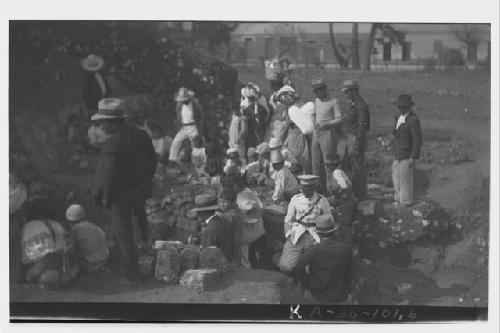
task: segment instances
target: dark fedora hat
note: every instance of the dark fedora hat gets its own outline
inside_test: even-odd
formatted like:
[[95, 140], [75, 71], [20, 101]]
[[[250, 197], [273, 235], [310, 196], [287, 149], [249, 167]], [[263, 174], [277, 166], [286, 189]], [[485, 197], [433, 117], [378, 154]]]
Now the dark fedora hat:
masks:
[[398, 96], [398, 97], [393, 103], [398, 107], [409, 107], [413, 105], [414, 105], [414, 102], [412, 100], [412, 99], [411, 95], [407, 94], [402, 94]]

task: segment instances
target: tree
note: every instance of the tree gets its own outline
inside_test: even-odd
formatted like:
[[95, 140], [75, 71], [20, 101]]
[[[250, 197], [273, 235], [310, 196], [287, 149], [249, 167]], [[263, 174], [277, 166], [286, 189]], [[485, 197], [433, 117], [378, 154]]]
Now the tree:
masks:
[[329, 23], [329, 30], [330, 40], [332, 47], [334, 55], [338, 63], [341, 68], [348, 68], [348, 62], [343, 56], [339, 50], [336, 43], [334, 33], [333, 23]]
[[191, 38], [192, 42], [202, 42], [207, 44], [208, 48], [211, 52], [215, 51], [216, 47], [223, 45], [227, 46], [227, 57], [231, 56], [230, 55], [230, 47], [231, 35], [234, 30], [238, 27], [238, 23], [233, 22], [201, 21], [192, 22], [191, 34]]
[[480, 28], [480, 26], [473, 24], [460, 24], [454, 31], [455, 36], [463, 45], [467, 50], [467, 60], [476, 63], [477, 61], [477, 52], [478, 46], [484, 37], [484, 32]]
[[360, 68], [359, 47], [359, 46], [358, 23], [353, 23], [352, 26], [352, 68], [356, 70]]
[[377, 32], [381, 32], [383, 38], [388, 37], [392, 43], [396, 43], [403, 46], [405, 42], [405, 38], [406, 32], [394, 29], [391, 24], [383, 23], [373, 23], [371, 27], [366, 46], [366, 50], [364, 62], [364, 68], [366, 71], [370, 71], [371, 63], [371, 59], [373, 51], [373, 46], [376, 39]]

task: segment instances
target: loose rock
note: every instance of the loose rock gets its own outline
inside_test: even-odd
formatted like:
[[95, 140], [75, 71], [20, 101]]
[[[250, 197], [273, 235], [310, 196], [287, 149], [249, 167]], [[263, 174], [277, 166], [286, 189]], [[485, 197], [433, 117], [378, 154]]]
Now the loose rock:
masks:
[[165, 249], [158, 252], [156, 260], [155, 273], [155, 278], [168, 284], [174, 284], [178, 283], [179, 278], [180, 266], [180, 257], [175, 249]]
[[182, 275], [180, 279], [180, 283], [183, 287], [195, 289], [200, 290], [205, 290], [215, 285], [220, 278], [221, 272], [215, 269], [208, 269], [196, 269], [186, 270]]

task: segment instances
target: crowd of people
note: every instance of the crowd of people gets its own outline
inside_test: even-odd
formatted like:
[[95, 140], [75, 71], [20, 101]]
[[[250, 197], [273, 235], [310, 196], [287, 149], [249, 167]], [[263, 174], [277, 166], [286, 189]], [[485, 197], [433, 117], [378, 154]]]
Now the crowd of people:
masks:
[[[268, 100], [257, 85], [249, 82], [241, 90], [241, 104], [232, 111], [225, 155], [219, 142], [210, 142], [203, 130], [203, 123], [208, 114], [199, 103], [193, 90], [183, 86], [175, 96], [177, 133], [173, 138], [162, 136], [155, 124], [149, 124], [141, 114], [127, 114], [123, 100], [114, 97], [106, 80], [99, 72], [103, 62], [96, 56], [88, 56], [81, 64], [88, 73], [85, 85], [85, 98], [92, 124], [88, 140], [101, 151], [96, 167], [92, 195], [96, 206], [106, 211], [121, 260], [123, 282], [132, 283], [139, 280], [138, 257], [133, 224], [134, 218], [141, 227], [142, 246], [148, 246], [145, 201], [152, 197], [152, 181], [154, 174], [164, 167], [182, 168], [188, 160], [195, 178], [204, 178], [211, 184], [220, 184], [222, 189], [217, 195], [197, 195], [193, 212], [201, 221], [201, 247], [218, 246], [232, 264], [250, 268], [266, 256], [262, 251], [266, 231], [263, 220], [265, 204], [274, 207], [283, 213], [283, 232], [285, 240], [279, 257], [273, 258], [273, 264], [284, 273], [292, 276], [303, 289], [305, 298], [313, 303], [347, 301], [352, 271], [352, 237], [351, 226], [357, 201], [367, 199], [367, 172], [365, 164], [370, 117], [368, 105], [361, 96], [360, 87], [355, 80], [345, 80], [340, 90], [350, 102], [348, 110], [341, 110], [339, 101], [331, 94], [324, 79], [318, 78], [310, 83], [316, 99], [310, 102], [304, 102], [289, 76], [282, 73], [274, 80], [270, 80], [272, 93]], [[396, 205], [407, 206], [413, 204], [413, 169], [422, 144], [419, 119], [412, 110], [413, 102], [410, 95], [400, 95], [395, 103], [400, 112], [394, 121], [394, 152], [393, 177]], [[76, 247], [81, 269], [93, 271], [100, 268], [108, 255], [102, 230], [85, 219], [85, 209], [76, 202], [67, 209], [67, 220], [73, 224], [69, 230]], [[53, 219], [53, 215], [43, 213], [44, 205], [29, 209], [40, 211], [30, 217], [31, 223]], [[273, 201], [264, 203], [255, 190], [255, 186], [268, 187]], [[45, 267], [30, 268], [30, 282], [42, 278]], [[23, 248], [40, 241], [23, 229]], [[52, 238], [60, 230], [43, 221], [42, 226]], [[36, 261], [33, 257], [22, 262], [27, 264]], [[61, 246], [67, 247], [67, 240], [63, 237]]]

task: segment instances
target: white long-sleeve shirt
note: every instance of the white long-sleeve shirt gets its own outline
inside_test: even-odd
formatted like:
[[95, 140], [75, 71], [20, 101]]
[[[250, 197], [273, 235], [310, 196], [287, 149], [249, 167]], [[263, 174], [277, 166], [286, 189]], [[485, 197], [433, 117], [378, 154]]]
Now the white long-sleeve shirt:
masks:
[[274, 192], [272, 197], [273, 201], [281, 201], [285, 200], [285, 195], [288, 194], [297, 193], [299, 190], [299, 183], [295, 177], [285, 165], [283, 168], [275, 173], [275, 187]]

